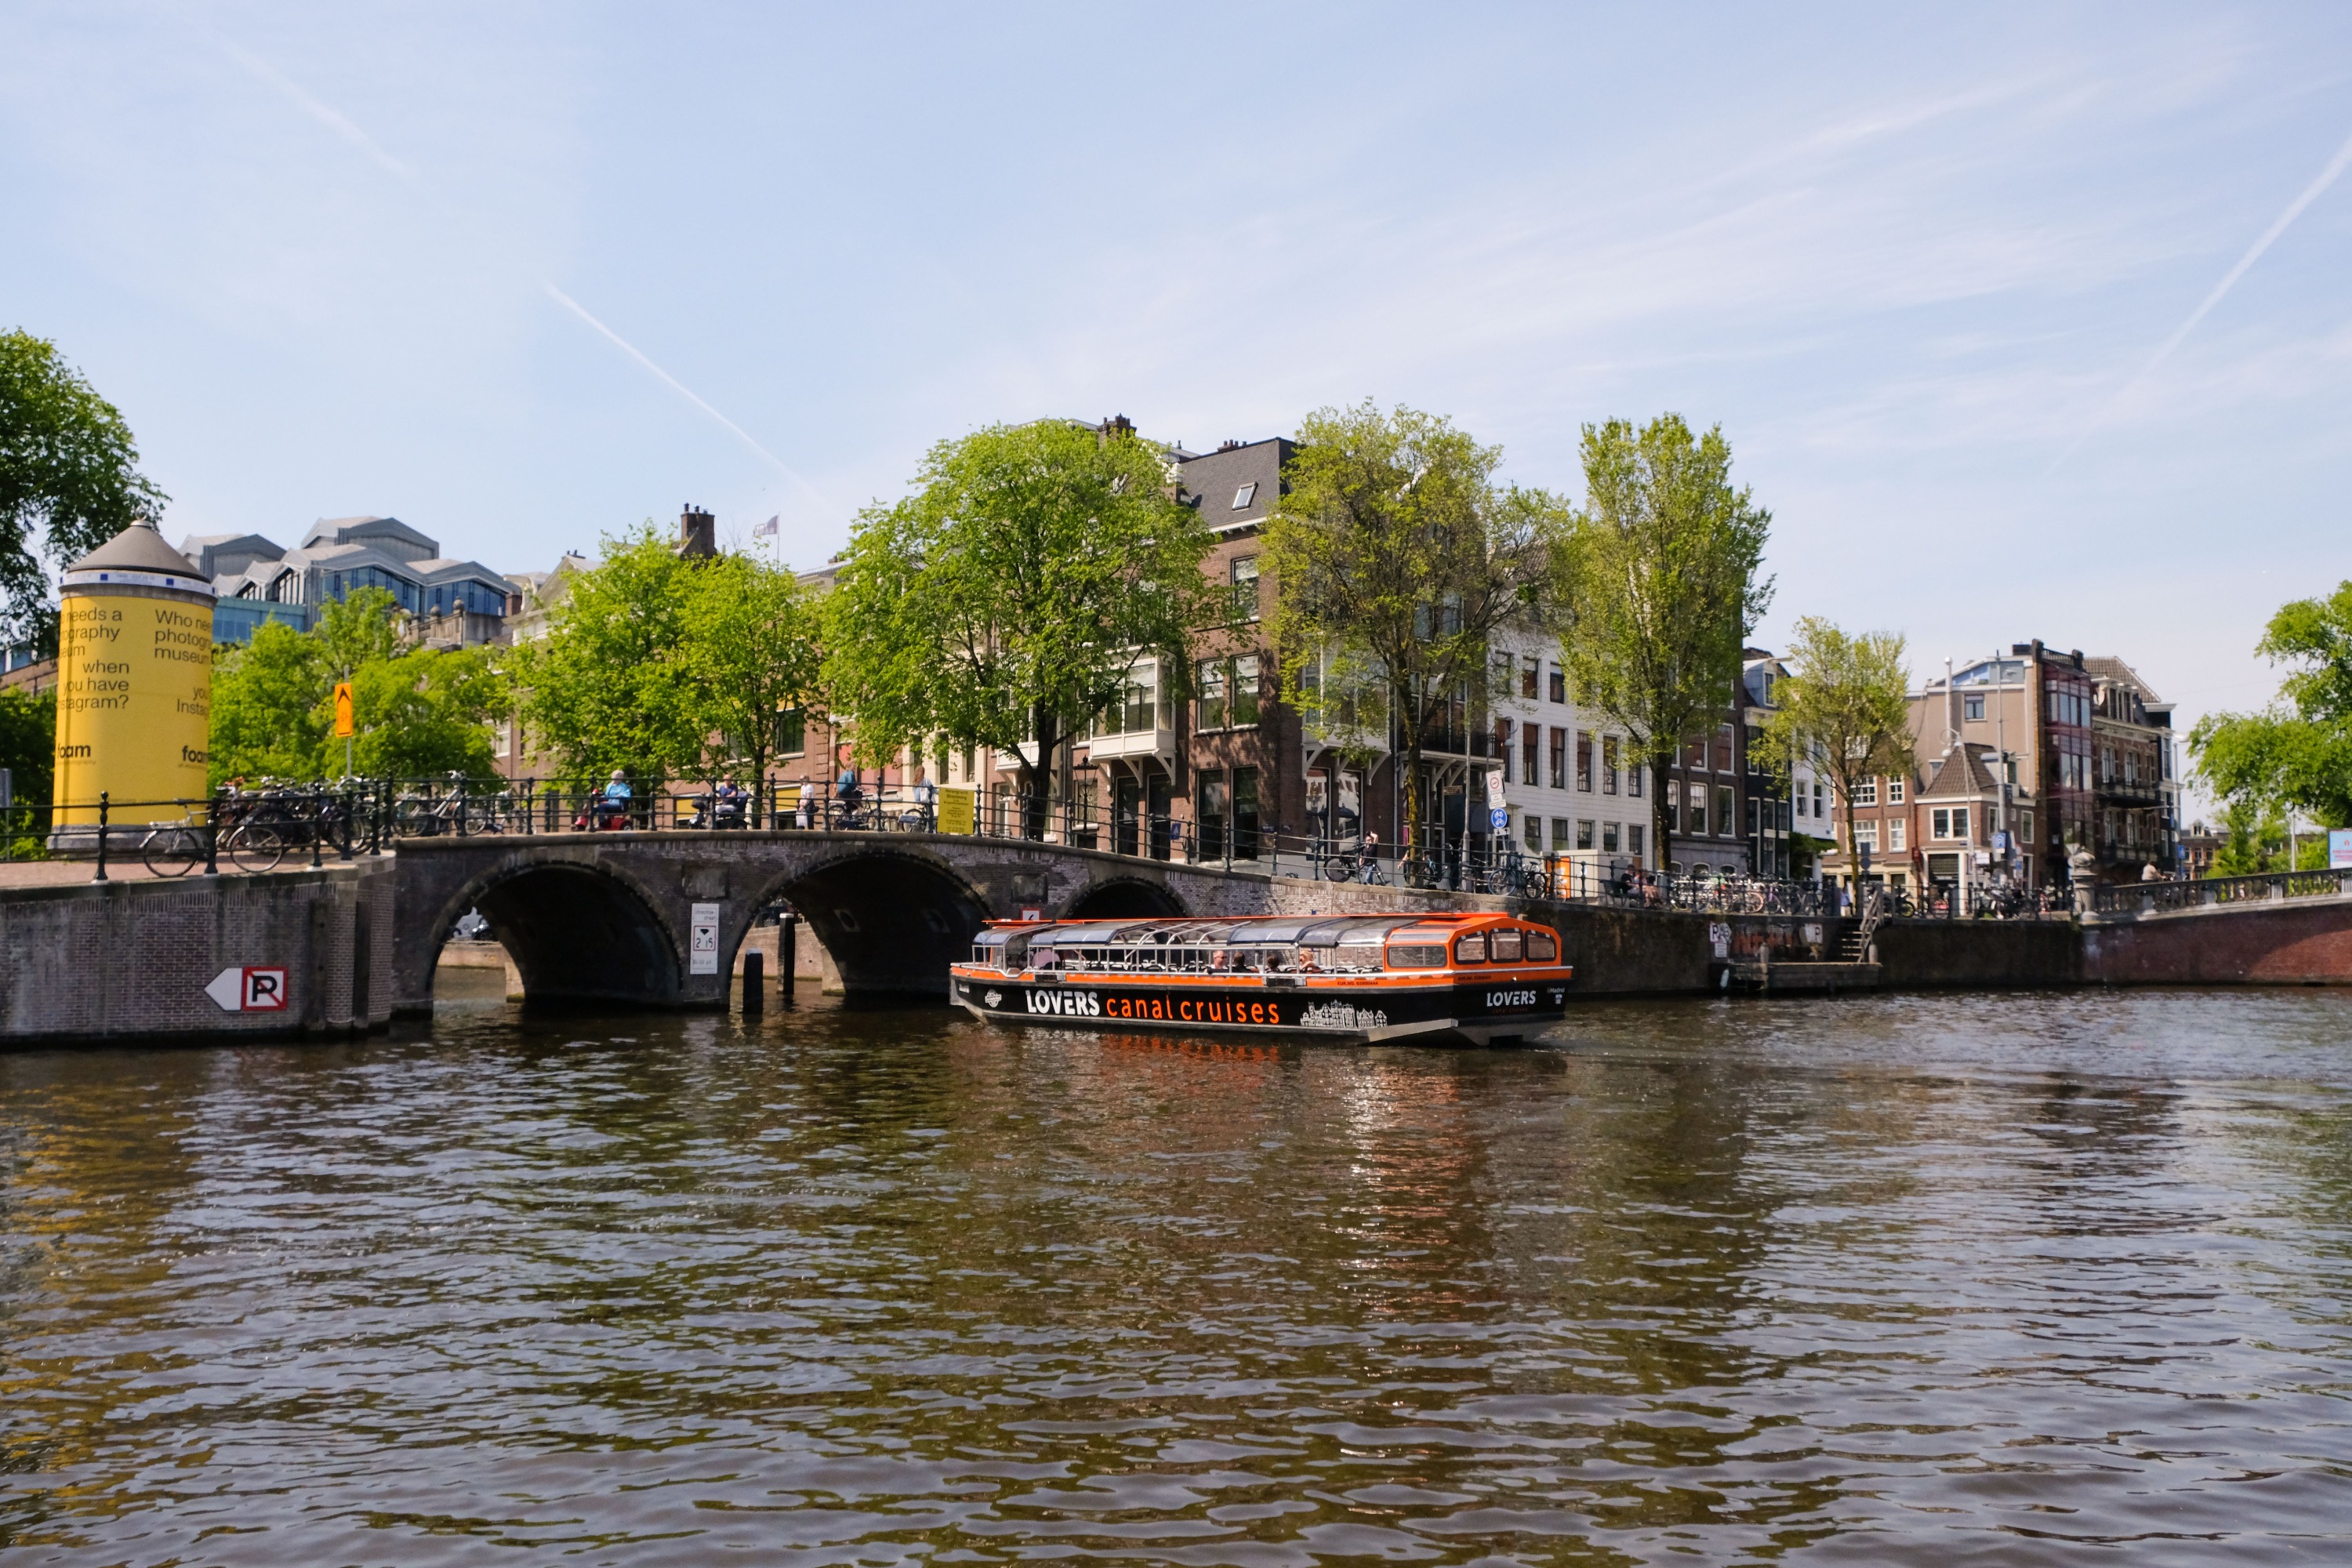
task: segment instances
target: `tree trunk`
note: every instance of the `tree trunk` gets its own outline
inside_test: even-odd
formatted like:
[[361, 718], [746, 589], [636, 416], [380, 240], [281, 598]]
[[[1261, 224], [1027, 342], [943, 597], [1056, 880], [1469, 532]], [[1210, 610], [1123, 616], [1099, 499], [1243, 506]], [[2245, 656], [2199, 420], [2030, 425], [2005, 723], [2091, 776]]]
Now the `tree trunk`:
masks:
[[1667, 792], [1677, 787], [1667, 775], [1674, 754], [1670, 752], [1654, 752], [1648, 760], [1652, 776], [1653, 835], [1654, 851], [1650, 871], [1664, 875], [1669, 858], [1673, 803]]
[[1030, 840], [1044, 838], [1050, 816], [1050, 792], [1055, 752], [1060, 742], [1059, 730], [1053, 714], [1041, 704], [1033, 708], [1033, 729], [1037, 747], [1037, 763], [1031, 768], [1024, 758], [1024, 792], [1023, 836]]

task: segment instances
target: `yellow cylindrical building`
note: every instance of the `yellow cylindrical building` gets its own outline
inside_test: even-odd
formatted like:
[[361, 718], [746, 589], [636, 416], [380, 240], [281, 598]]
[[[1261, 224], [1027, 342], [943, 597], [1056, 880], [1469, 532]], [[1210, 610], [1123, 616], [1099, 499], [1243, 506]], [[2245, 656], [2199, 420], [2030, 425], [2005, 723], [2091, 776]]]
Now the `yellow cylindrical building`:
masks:
[[184, 808], [172, 803], [206, 797], [215, 591], [211, 583], [150, 525], [139, 523], [65, 570], [61, 586], [53, 840], [60, 848], [91, 837], [101, 791], [109, 796], [110, 824], [180, 820]]

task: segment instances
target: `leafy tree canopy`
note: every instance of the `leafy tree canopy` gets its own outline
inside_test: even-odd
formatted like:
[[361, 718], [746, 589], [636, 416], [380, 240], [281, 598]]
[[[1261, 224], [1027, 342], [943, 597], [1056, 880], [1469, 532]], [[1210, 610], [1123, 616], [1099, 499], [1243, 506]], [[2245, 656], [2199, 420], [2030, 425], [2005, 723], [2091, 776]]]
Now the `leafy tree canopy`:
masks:
[[54, 647], [57, 621], [44, 555], [55, 565], [84, 555], [136, 521], [159, 519], [168, 497], [136, 469], [137, 449], [126, 422], [46, 340], [17, 331], [0, 334], [0, 639]]
[[14, 803], [38, 815], [17, 814], [0, 837], [13, 835], [17, 841], [9, 853], [20, 857], [40, 853], [47, 807], [52, 799], [56, 741], [56, 694], [54, 690], [36, 694], [18, 689], [0, 691], [0, 766], [10, 770]]
[[739, 768], [752, 780], [762, 778], [778, 747], [780, 716], [819, 703], [822, 653], [815, 602], [793, 574], [750, 555], [728, 554], [696, 564], [683, 612], [684, 639], [677, 651], [700, 707], [699, 721], [713, 742], [706, 750], [702, 771], [709, 780]]
[[[1777, 771], [1804, 758], [1832, 782], [1842, 804], [1853, 801], [1855, 784], [1882, 774], [1908, 775], [1916, 767], [1909, 729], [1905, 638], [1891, 631], [1850, 635], [1824, 618], [1800, 618], [1787, 658], [1792, 673], [1777, 686], [1778, 711], [1772, 715], [1759, 746], [1759, 761]], [[1853, 855], [1851, 812], [1846, 814], [1843, 848]]]
[[211, 724], [211, 776], [215, 784], [233, 778], [314, 780], [340, 776], [345, 769], [345, 743], [332, 735], [334, 683], [348, 679], [353, 688], [356, 734], [350, 749], [352, 768], [365, 777], [418, 777], [457, 772], [485, 780], [496, 774], [488, 724], [508, 706], [507, 685], [488, 649], [402, 650], [390, 593], [371, 587], [324, 607], [318, 626], [304, 634], [276, 621], [263, 624], [248, 645], [216, 648]]
[[907, 499], [861, 513], [835, 591], [825, 599], [826, 680], [837, 706], [855, 716], [856, 750], [870, 762], [926, 741], [993, 748], [1014, 755], [1034, 828], [1041, 825], [1055, 755], [1120, 696], [1137, 658], [1155, 653], [1180, 694], [1191, 633], [1208, 618], [1213, 597], [1200, 566], [1213, 541], [1204, 523], [1170, 494], [1160, 448], [1141, 438], [1049, 419], [1015, 426], [992, 426], [931, 448]]
[[821, 658], [814, 611], [806, 592], [791, 573], [745, 554], [683, 558], [647, 523], [632, 534], [605, 541], [605, 559], [594, 569], [573, 576], [546, 638], [521, 650], [518, 662], [526, 715], [537, 740], [583, 777], [598, 777], [616, 766], [648, 786], [677, 776], [714, 780], [737, 768], [754, 779], [763, 776], [777, 744], [779, 715], [817, 701]]
[[1504, 630], [1538, 626], [1568, 511], [1546, 492], [1495, 483], [1501, 448], [1481, 445], [1444, 417], [1401, 406], [1385, 414], [1369, 400], [1353, 407], [1320, 409], [1303, 421], [1284, 491], [1263, 529], [1262, 570], [1278, 584], [1269, 631], [1282, 660], [1286, 697], [1346, 749], [1360, 752], [1393, 745], [1402, 761], [1408, 844], [1416, 843], [1423, 816], [1420, 761], [1431, 731], [1474, 710], [1456, 701], [1486, 693], [1493, 637]]
[[2284, 605], [2271, 620], [2256, 650], [2273, 662], [2292, 667], [2273, 706], [2260, 714], [2208, 714], [2191, 731], [2189, 743], [2201, 778], [2225, 804], [2255, 807], [2256, 816], [2293, 808], [2327, 827], [2352, 826], [2352, 581], [2346, 581], [2328, 597], [2296, 601]]
[[695, 770], [704, 753], [708, 730], [687, 661], [678, 655], [688, 637], [688, 599], [696, 566], [679, 556], [648, 521], [633, 532], [604, 540], [604, 560], [596, 568], [573, 576], [545, 637], [519, 650], [516, 676], [524, 690], [523, 711], [538, 743], [551, 749], [584, 777], [619, 767], [646, 785]]
[[[1572, 682], [1626, 734], [1660, 779], [1679, 744], [1718, 725], [1731, 702], [1746, 637], [1771, 601], [1772, 581], [1758, 577], [1771, 516], [1730, 479], [1731, 451], [1718, 426], [1696, 437], [1678, 415], [1664, 414], [1638, 429], [1623, 419], [1584, 427], [1581, 453], [1589, 497], [1562, 554], [1563, 659]], [[1668, 800], [1653, 788], [1654, 837], [1662, 865], [1668, 854]]]

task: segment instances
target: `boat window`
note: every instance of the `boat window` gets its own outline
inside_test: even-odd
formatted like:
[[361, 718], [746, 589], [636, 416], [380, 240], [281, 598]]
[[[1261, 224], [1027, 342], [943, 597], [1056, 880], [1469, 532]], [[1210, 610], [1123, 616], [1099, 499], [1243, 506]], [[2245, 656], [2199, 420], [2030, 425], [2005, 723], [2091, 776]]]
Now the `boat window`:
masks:
[[1463, 936], [1455, 941], [1454, 953], [1454, 961], [1459, 963], [1484, 963], [1487, 954], [1487, 938], [1483, 932]]
[[1377, 971], [1381, 965], [1381, 950], [1376, 942], [1344, 942], [1330, 949], [1329, 967], [1343, 971]]
[[1489, 937], [1489, 950], [1492, 960], [1497, 963], [1517, 963], [1521, 961], [1523, 952], [1523, 933], [1517, 930], [1493, 931]]
[[1549, 963], [1557, 960], [1557, 942], [1554, 935], [1547, 931], [1531, 931], [1527, 933], [1526, 943], [1528, 959], [1532, 962]]
[[1442, 969], [1445, 967], [1445, 948], [1441, 944], [1397, 944], [1387, 949], [1388, 967], [1391, 969], [1411, 970]]

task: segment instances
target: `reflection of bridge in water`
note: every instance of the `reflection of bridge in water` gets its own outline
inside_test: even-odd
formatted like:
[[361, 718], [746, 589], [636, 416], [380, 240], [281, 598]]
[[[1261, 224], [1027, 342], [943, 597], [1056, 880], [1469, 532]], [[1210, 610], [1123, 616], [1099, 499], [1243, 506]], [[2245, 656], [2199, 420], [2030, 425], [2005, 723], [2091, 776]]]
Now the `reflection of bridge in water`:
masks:
[[[725, 833], [651, 832], [402, 839], [396, 855], [393, 983], [400, 1010], [429, 1008], [436, 959], [457, 918], [478, 907], [518, 968], [526, 995], [537, 1001], [640, 1003], [688, 1007], [725, 1006], [735, 955], [762, 909], [789, 903], [828, 952], [847, 994], [945, 995], [947, 964], [964, 955], [984, 920], [1015, 918], [1027, 909], [1059, 917], [1228, 915], [1380, 909], [1503, 907], [1501, 899], [1305, 880], [1125, 856], [1037, 841], [920, 833], [730, 831]], [[715, 907], [716, 950], [696, 973], [692, 944], [697, 905]]]

